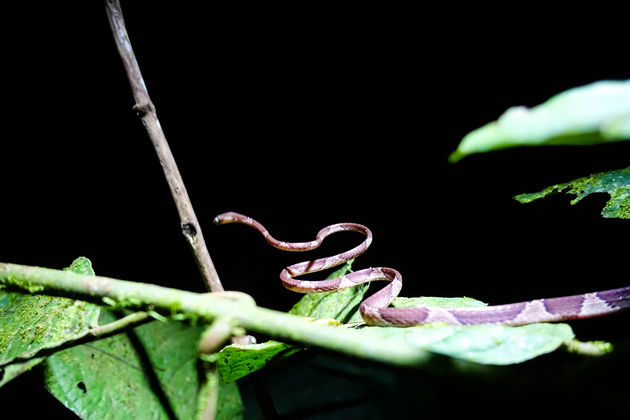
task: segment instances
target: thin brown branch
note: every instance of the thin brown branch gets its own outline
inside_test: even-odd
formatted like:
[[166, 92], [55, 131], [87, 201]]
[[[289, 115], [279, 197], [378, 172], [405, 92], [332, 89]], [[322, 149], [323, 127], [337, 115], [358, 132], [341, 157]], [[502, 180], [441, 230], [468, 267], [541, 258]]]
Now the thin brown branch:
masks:
[[178, 168], [156, 114], [156, 110], [150, 98], [137, 61], [132, 48], [126, 28], [121, 9], [119, 0], [105, 0], [106, 10], [117, 47], [130, 83], [135, 103], [133, 108], [138, 115], [154, 147], [168, 183], [180, 217], [181, 229], [191, 248], [202, 275], [210, 291], [217, 292], [224, 290], [214, 266], [205, 243], [202, 232]]

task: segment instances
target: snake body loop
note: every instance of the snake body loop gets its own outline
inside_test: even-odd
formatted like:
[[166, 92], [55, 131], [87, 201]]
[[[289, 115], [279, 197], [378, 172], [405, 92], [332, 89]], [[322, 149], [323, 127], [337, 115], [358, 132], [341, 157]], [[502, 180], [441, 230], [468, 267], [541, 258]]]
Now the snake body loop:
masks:
[[279, 276], [283, 285], [290, 290], [302, 293], [308, 293], [338, 290], [369, 282], [383, 280], [390, 281], [385, 287], [363, 301], [359, 310], [365, 322], [370, 325], [395, 326], [408, 326], [439, 322], [451, 324], [491, 324], [520, 325], [541, 322], [552, 322], [603, 316], [630, 308], [630, 287], [577, 295], [543, 299], [485, 307], [455, 308], [434, 307], [429, 306], [402, 308], [393, 308], [388, 306], [400, 291], [402, 286], [402, 275], [392, 268], [382, 267], [369, 268], [353, 272], [334, 279], [310, 281], [297, 279], [299, 276], [324, 270], [337, 266], [359, 256], [368, 248], [372, 241], [372, 232], [364, 225], [353, 223], [341, 223], [328, 226], [319, 231], [315, 240], [306, 242], [287, 242], [275, 240], [262, 224], [247, 216], [233, 212], [219, 214], [214, 220], [215, 224], [238, 223], [251, 226], [262, 234], [269, 244], [276, 248], [286, 251], [308, 251], [318, 248], [326, 237], [334, 233], [345, 231], [361, 232], [365, 237], [364, 241], [356, 247], [333, 256], [297, 263], [283, 269]]

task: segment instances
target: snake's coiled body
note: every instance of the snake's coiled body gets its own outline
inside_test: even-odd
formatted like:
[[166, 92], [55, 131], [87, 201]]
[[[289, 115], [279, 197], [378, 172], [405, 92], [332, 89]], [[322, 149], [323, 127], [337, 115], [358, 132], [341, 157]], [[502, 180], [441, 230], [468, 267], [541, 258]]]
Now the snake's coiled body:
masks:
[[326, 237], [334, 233], [344, 231], [356, 231], [365, 235], [365, 240], [357, 246], [345, 252], [329, 257], [294, 264], [281, 271], [280, 278], [283, 285], [290, 290], [302, 293], [308, 293], [338, 290], [373, 281], [388, 280], [389, 284], [362, 302], [360, 306], [360, 312], [367, 325], [407, 326], [438, 322], [453, 324], [491, 324], [520, 325], [541, 322], [553, 322], [602, 316], [630, 308], [630, 287], [615, 289], [579, 295], [534, 300], [493, 306], [462, 308], [425, 307], [393, 308], [388, 306], [401, 290], [402, 284], [402, 277], [398, 271], [384, 267], [369, 268], [353, 272], [334, 279], [313, 281], [301, 280], [295, 278], [302, 275], [328, 269], [344, 263], [362, 254], [372, 242], [372, 233], [367, 227], [354, 223], [341, 223], [328, 226], [319, 231], [315, 240], [307, 242], [282, 242], [272, 237], [262, 224], [251, 218], [238, 213], [228, 212], [215, 217], [216, 224], [239, 223], [253, 227], [261, 233], [270, 245], [285, 251], [306, 251], [318, 248]]

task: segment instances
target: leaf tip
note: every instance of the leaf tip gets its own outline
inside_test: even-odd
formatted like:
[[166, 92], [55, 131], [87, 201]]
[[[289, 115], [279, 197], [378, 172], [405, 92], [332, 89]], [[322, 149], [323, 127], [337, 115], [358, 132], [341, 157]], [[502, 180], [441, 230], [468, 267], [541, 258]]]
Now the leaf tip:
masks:
[[535, 193], [524, 193], [513, 196], [512, 198], [520, 203], [524, 204], [529, 203], [539, 198], [539, 195]]
[[604, 355], [609, 353], [613, 351], [614, 349], [612, 344], [608, 342], [602, 341], [592, 341], [584, 342], [574, 339], [566, 342], [565, 343], [566, 350], [570, 353], [573, 353], [586, 356], [593, 356], [595, 357]]
[[80, 274], [91, 275], [95, 275], [95, 273], [91, 261], [86, 257], [80, 256], [73, 261], [70, 266], [64, 268], [64, 271], [69, 271], [74, 272]]
[[465, 154], [459, 151], [461, 150], [457, 149], [455, 151], [450, 154], [448, 158], [448, 162], [451, 164], [454, 164], [458, 162], [464, 157], [465, 157]]

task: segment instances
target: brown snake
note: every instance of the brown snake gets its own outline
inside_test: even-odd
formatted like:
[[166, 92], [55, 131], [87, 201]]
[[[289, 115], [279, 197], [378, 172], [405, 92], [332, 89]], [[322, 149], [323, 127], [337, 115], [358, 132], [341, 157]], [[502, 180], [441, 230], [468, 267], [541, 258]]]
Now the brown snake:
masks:
[[301, 275], [316, 272], [340, 265], [362, 254], [372, 242], [372, 232], [364, 225], [353, 223], [341, 223], [328, 226], [319, 231], [315, 240], [307, 242], [282, 242], [272, 237], [262, 224], [251, 218], [235, 212], [228, 212], [218, 215], [214, 220], [215, 224], [238, 223], [248, 225], [259, 231], [269, 243], [276, 248], [287, 251], [306, 251], [318, 248], [326, 237], [334, 233], [344, 231], [355, 231], [365, 235], [365, 240], [354, 248], [333, 256], [294, 264], [281, 271], [280, 276], [283, 285], [290, 290], [302, 293], [308, 293], [338, 290], [373, 281], [388, 280], [389, 284], [362, 302], [360, 306], [360, 312], [365, 322], [370, 325], [397, 326], [409, 326], [437, 322], [444, 322], [450, 324], [491, 324], [520, 325], [541, 322], [553, 322], [596, 317], [606, 315], [630, 308], [630, 287], [621, 288], [578, 295], [541, 299], [493, 306], [452, 308], [429, 306], [398, 308], [388, 307], [401, 290], [403, 278], [397, 270], [384, 267], [369, 268], [353, 272], [334, 279], [311, 281], [295, 279]]

